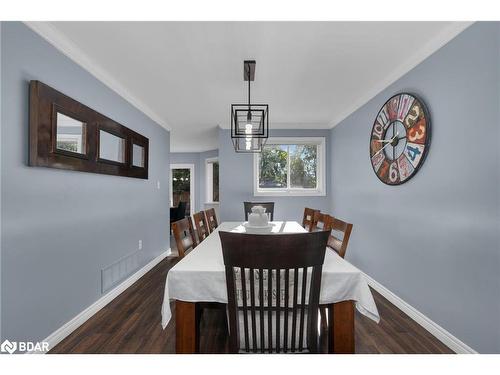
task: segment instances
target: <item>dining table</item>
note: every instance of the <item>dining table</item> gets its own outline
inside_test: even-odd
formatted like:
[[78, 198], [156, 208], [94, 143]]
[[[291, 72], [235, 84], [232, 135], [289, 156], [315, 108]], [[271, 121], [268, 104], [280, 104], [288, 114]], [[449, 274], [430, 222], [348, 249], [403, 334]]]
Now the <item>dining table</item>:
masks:
[[[164, 298], [162, 306], [162, 325], [165, 329], [172, 317], [170, 301], [175, 299], [175, 309], [176, 353], [196, 353], [199, 349], [199, 322], [197, 304], [209, 302], [228, 303], [225, 274], [221, 243], [218, 232], [223, 231], [249, 233], [245, 222], [223, 222], [206, 238], [168, 271], [165, 283]], [[326, 248], [321, 280], [320, 305], [328, 308], [329, 353], [354, 353], [355, 349], [354, 323], [355, 319], [355, 308], [362, 314], [378, 323], [380, 319], [378, 311], [370, 289], [363, 273], [349, 262], [338, 255], [334, 250]], [[272, 221], [269, 232], [261, 233], [268, 235], [278, 235], [284, 233], [302, 233], [307, 232], [297, 221]]]

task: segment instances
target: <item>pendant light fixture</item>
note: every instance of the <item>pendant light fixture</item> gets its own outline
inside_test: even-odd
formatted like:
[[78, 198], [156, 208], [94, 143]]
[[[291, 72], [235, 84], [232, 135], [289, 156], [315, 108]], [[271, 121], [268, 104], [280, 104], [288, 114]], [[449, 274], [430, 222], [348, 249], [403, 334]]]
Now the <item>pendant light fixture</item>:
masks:
[[268, 104], [251, 104], [251, 89], [250, 84], [255, 78], [255, 68], [256, 64], [255, 60], [244, 60], [244, 81], [248, 81], [248, 104], [231, 104], [231, 137], [235, 151], [241, 153], [252, 153], [261, 152], [264, 145], [267, 140], [269, 133]]

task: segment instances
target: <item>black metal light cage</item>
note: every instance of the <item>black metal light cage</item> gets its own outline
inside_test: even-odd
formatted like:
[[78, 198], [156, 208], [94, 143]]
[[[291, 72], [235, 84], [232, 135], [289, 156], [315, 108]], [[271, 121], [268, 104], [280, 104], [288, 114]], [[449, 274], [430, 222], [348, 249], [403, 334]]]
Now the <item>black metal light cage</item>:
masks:
[[[269, 106], [266, 104], [231, 104], [231, 138], [245, 138], [249, 136], [257, 138], [268, 138], [269, 134], [269, 123], [268, 110]], [[247, 128], [248, 124], [252, 125], [251, 129]]]
[[244, 60], [244, 81], [248, 82], [248, 104], [231, 104], [231, 136], [234, 148], [236, 152], [248, 153], [261, 152], [269, 135], [269, 106], [266, 104], [251, 104], [251, 83], [255, 78], [255, 68], [256, 62], [253, 60]]
[[268, 138], [246, 137], [248, 138], [232, 138], [233, 147], [237, 153], [258, 153], [262, 152]]

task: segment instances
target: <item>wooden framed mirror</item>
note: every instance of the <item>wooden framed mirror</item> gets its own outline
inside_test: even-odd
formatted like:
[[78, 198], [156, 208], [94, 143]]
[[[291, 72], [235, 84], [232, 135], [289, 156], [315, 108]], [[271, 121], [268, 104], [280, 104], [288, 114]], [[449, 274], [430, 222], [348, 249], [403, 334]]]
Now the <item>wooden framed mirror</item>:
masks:
[[148, 179], [148, 162], [149, 140], [140, 134], [97, 112], [81, 103], [38, 81], [30, 81], [30, 149], [29, 166], [35, 166], [114, 175]]

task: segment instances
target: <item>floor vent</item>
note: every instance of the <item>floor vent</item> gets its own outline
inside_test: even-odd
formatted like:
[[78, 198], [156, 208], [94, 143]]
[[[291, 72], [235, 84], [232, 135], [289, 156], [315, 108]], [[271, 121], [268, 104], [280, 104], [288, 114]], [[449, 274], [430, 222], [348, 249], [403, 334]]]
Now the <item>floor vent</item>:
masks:
[[103, 294], [108, 291], [115, 286], [132, 274], [139, 268], [139, 258], [140, 252], [139, 250], [123, 257], [117, 261], [101, 270], [101, 291]]

